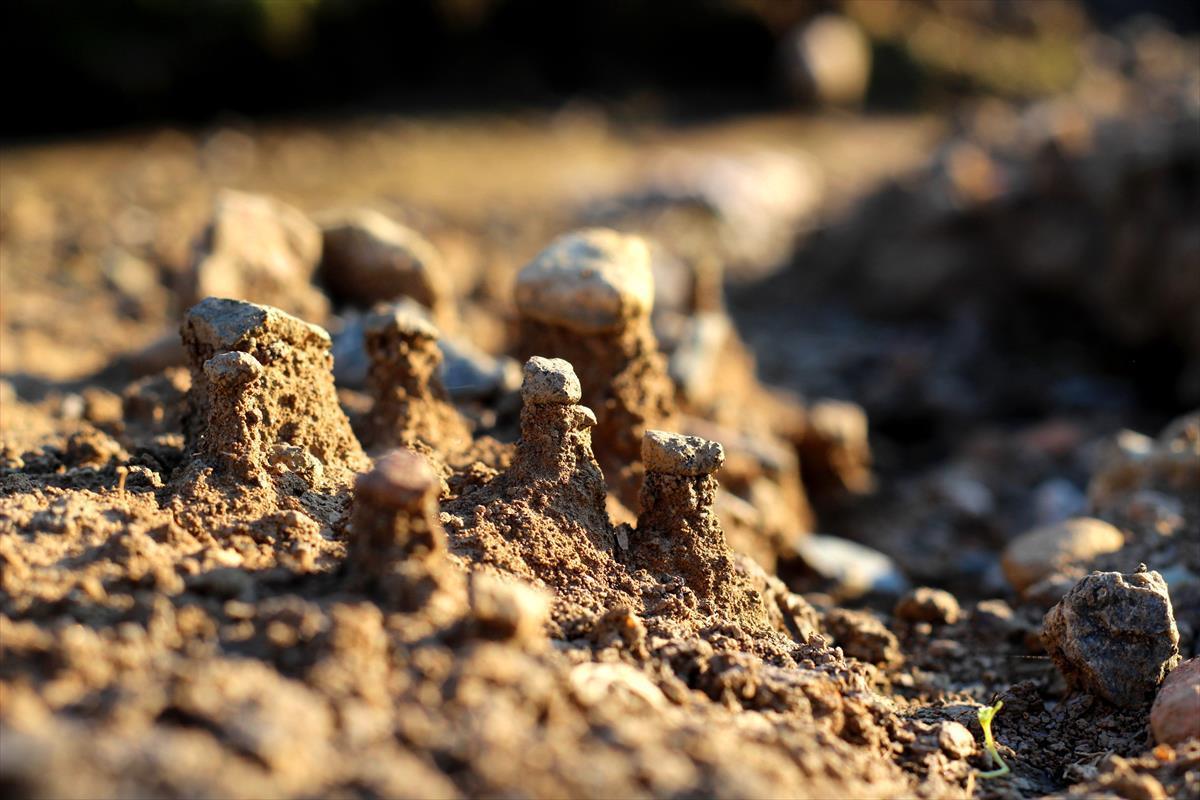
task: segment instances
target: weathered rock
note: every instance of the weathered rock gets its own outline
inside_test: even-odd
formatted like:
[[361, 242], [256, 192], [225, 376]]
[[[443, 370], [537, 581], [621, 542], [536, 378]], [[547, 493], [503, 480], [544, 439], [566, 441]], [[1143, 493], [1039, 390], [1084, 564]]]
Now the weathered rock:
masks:
[[642, 238], [598, 228], [571, 233], [557, 239], [520, 272], [515, 289], [516, 303], [523, 316], [543, 322], [573, 329], [584, 335], [619, 331], [630, 320], [648, 316], [653, 305], [654, 288], [649, 249]]
[[1083, 579], [1046, 615], [1043, 624], [1042, 639], [1049, 654], [1070, 685], [1097, 695], [1118, 706], [1132, 706], [1147, 701], [1168, 671], [1177, 663], [1179, 638], [1166, 585], [1157, 571], [1128, 574], [1113, 572], [1094, 572]]
[[321, 256], [321, 238], [319, 230], [301, 211], [272, 198], [224, 189], [215, 199], [212, 220], [196, 246], [184, 294], [189, 305], [209, 296], [225, 297], [272, 305], [297, 316], [323, 321], [329, 312], [328, 300], [311, 282]]
[[562, 359], [533, 356], [527, 361], [523, 369], [522, 397], [525, 402], [539, 404], [573, 405], [580, 403], [582, 392], [579, 381], [570, 363]]
[[1150, 723], [1155, 740], [1160, 743], [1178, 745], [1190, 739], [1200, 739], [1200, 658], [1192, 658], [1180, 664], [1166, 676], [1151, 708]]
[[366, 458], [338, 403], [331, 371], [330, 338], [324, 330], [271, 307], [234, 300], [207, 298], [188, 311], [181, 330], [192, 373], [185, 428], [190, 450], [217, 465], [226, 465], [244, 480], [263, 475], [276, 444], [304, 448], [325, 466], [356, 470], [366, 466]]
[[952, 624], [958, 620], [961, 615], [961, 610], [958, 602], [954, 595], [946, 591], [927, 587], [919, 587], [905, 594], [897, 603], [894, 610], [895, 616], [911, 621], [944, 624]]
[[442, 260], [436, 248], [419, 233], [394, 221], [380, 212], [369, 209], [354, 209], [326, 213], [317, 218], [323, 239], [323, 253], [318, 275], [333, 296], [343, 302], [364, 307], [408, 296], [431, 311], [441, 321], [451, 294]]
[[1119, 550], [1125, 544], [1125, 538], [1121, 531], [1105, 521], [1089, 518], [1076, 518], [1029, 531], [1010, 542], [1003, 553], [1002, 568], [1011, 585], [1020, 592], [1069, 568], [1084, 568], [1093, 559], [1101, 555]]
[[692, 436], [687, 436], [656, 430], [648, 430], [643, 439], [642, 458], [646, 471], [679, 476], [695, 477], [713, 474], [721, 468], [725, 460], [723, 448], [719, 443]]

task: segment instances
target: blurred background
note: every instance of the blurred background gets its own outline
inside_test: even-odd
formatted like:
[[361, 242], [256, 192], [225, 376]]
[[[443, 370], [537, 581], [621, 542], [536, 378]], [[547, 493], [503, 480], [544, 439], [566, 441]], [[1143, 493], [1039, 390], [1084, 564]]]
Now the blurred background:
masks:
[[[44, 409], [4, 433], [30, 443], [52, 426], [93, 412], [130, 382], [179, 364], [178, 316], [195, 298], [199, 265], [225, 189], [270, 196], [319, 221], [331, 209], [368, 208], [415, 232], [433, 251], [449, 311], [438, 311], [451, 363], [469, 377], [482, 431], [492, 425], [513, 341], [512, 276], [557, 233], [589, 224], [640, 232], [655, 242], [655, 329], [687, 409], [720, 425], [743, 416], [736, 369], [745, 369], [825, 419], [827, 447], [844, 449], [841, 472], [803, 475], [822, 528], [888, 552], [913, 579], [989, 592], [998, 549], [1013, 532], [1080, 513], [1098, 439], [1128, 427], [1151, 434], [1200, 401], [1200, 13], [1190, 0], [572, 0], [259, 0], [243, 2], [8, 0], [2, 5], [7, 111], [0, 123], [0, 384], [3, 397]], [[315, 264], [287, 261], [255, 299], [302, 313], [334, 333], [337, 378], [349, 404], [362, 383], [361, 313], [373, 300], [323, 282]]]

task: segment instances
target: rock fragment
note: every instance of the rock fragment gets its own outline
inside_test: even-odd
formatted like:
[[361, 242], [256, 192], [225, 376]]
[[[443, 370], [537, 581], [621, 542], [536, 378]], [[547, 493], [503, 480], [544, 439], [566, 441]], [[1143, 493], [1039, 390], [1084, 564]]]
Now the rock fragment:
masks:
[[1156, 571], [1127, 574], [1112, 572], [1094, 572], [1081, 580], [1044, 618], [1042, 636], [1047, 651], [1070, 685], [1085, 690], [1119, 706], [1133, 706], [1148, 700], [1166, 674], [1178, 661], [1179, 636], [1165, 582]]
[[823, 534], [816, 534], [799, 539], [795, 545], [796, 555], [804, 567], [814, 573], [828, 584], [828, 591], [841, 599], [851, 599], [873, 594], [896, 597], [909, 588], [908, 580], [888, 555], [853, 541]]
[[185, 429], [189, 450], [247, 480], [267, 468], [276, 444], [302, 448], [327, 467], [355, 470], [367, 465], [365, 457], [338, 403], [331, 373], [330, 338], [324, 330], [273, 308], [236, 300], [207, 298], [188, 311], [181, 330], [192, 373]]
[[518, 580], [505, 580], [488, 573], [477, 572], [471, 575], [469, 586], [470, 615], [477, 635], [486, 638], [515, 641], [526, 645], [543, 638], [543, 630], [550, 613], [550, 602], [545, 592]]
[[860, 27], [851, 19], [837, 14], [827, 13], [818, 16], [794, 31], [785, 39], [783, 58], [785, 76], [792, 91], [800, 97], [831, 105], [851, 105], [859, 103], [865, 94], [871, 69], [871, 52], [869, 40]]
[[919, 587], [903, 595], [895, 606], [894, 614], [899, 618], [915, 622], [924, 622], [942, 624], [953, 624], [961, 617], [961, 609], [955, 596], [947, 591], [925, 587]]
[[470, 428], [451, 402], [440, 376], [442, 353], [438, 345], [439, 331], [424, 318], [400, 306], [380, 309], [366, 319], [364, 336], [370, 361], [368, 384], [374, 403], [366, 424], [366, 438], [373, 447], [384, 448], [399, 446], [415, 447], [430, 455], [450, 455], [461, 451], [471, 443]]
[[1075, 518], [1029, 531], [1010, 542], [1004, 551], [1001, 562], [1005, 576], [1018, 592], [1024, 592], [1040, 582], [1071, 569], [1081, 570], [1095, 557], [1120, 550], [1126, 541], [1122, 532], [1109, 523], [1094, 518]]
[[324, 321], [329, 311], [328, 299], [311, 282], [321, 256], [321, 236], [319, 230], [301, 211], [272, 198], [224, 189], [215, 198], [212, 220], [196, 246], [185, 292], [186, 301], [193, 304], [208, 296], [228, 297], [258, 303], [268, 303], [296, 316]]
[[687, 436], [655, 430], [646, 431], [643, 441], [642, 458], [646, 471], [685, 477], [696, 477], [710, 475], [718, 471], [724, 462], [724, 450], [719, 443], [692, 436]]
[[580, 403], [582, 392], [579, 381], [570, 363], [562, 359], [534, 356], [527, 361], [523, 369], [523, 382], [522, 395], [525, 402], [536, 404], [574, 405]]
[[1156, 741], [1163, 744], [1178, 745], [1190, 739], [1200, 739], [1200, 658], [1192, 658], [1182, 663], [1168, 674], [1158, 692], [1150, 712], [1150, 725]]
[[595, 454], [621, 501], [633, 509], [636, 503], [643, 431], [667, 422], [673, 412], [673, 388], [664, 356], [660, 353], [649, 321], [654, 291], [648, 246], [642, 238], [605, 229], [586, 229], [556, 239], [519, 273], [514, 293], [521, 320], [519, 349], [523, 357], [541, 355], [566, 359], [577, 368], [582, 391], [582, 402], [595, 411], [597, 418]]
[[432, 312], [435, 318], [442, 322], [450, 301], [451, 289], [447, 284], [445, 267], [437, 250], [424, 236], [375, 210], [362, 208], [330, 212], [318, 217], [323, 241], [323, 253], [318, 275], [333, 297], [342, 302], [364, 307], [404, 297], [411, 298]]

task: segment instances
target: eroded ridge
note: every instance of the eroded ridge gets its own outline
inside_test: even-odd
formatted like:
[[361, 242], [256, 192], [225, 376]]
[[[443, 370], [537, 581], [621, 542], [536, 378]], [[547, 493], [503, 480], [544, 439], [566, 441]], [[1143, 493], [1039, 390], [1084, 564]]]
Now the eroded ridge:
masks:
[[596, 455], [618, 497], [630, 508], [635, 508], [640, 471], [641, 439], [645, 429], [667, 424], [673, 413], [673, 387], [649, 320], [654, 296], [649, 249], [642, 238], [605, 229], [588, 229], [561, 236], [540, 253], [518, 276], [514, 295], [521, 318], [520, 349], [523, 356], [539, 354], [563, 358], [578, 367], [583, 403], [595, 411], [597, 419], [595, 442]]
[[261, 484], [281, 466], [303, 475], [311, 485], [347, 481], [349, 472], [365, 468], [369, 464], [337, 400], [331, 369], [330, 339], [325, 330], [269, 306], [209, 297], [190, 308], [181, 329], [192, 376], [185, 430], [188, 448], [221, 475]]

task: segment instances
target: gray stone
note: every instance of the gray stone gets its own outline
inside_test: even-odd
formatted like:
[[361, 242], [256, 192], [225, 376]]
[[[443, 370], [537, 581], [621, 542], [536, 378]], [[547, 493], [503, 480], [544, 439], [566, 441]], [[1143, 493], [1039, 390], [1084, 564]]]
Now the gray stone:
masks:
[[842, 599], [851, 599], [874, 593], [887, 596], [897, 597], [909, 588], [908, 580], [887, 555], [853, 541], [826, 535], [815, 534], [803, 537], [796, 543], [796, 553], [809, 568], [831, 584], [830, 592]]
[[647, 430], [643, 438], [641, 453], [646, 472], [692, 477], [711, 474], [720, 469], [725, 460], [724, 450], [720, 443], [693, 436], [653, 430]]
[[563, 359], [534, 356], [526, 362], [523, 371], [522, 398], [525, 403], [568, 405], [580, 403], [582, 395], [581, 385], [571, 364]]
[[570, 233], [555, 240], [519, 273], [515, 288], [515, 300], [521, 314], [528, 318], [569, 328], [584, 333], [598, 333], [620, 330], [631, 319], [649, 314], [654, 301], [654, 287], [649, 248], [641, 237], [600, 228]]
[[1042, 636], [1047, 651], [1070, 685], [1097, 695], [1118, 706], [1135, 706], [1150, 699], [1164, 677], [1179, 661], [1179, 637], [1166, 584], [1156, 571], [1131, 573], [1095, 572], [1083, 578], [1044, 618]]

